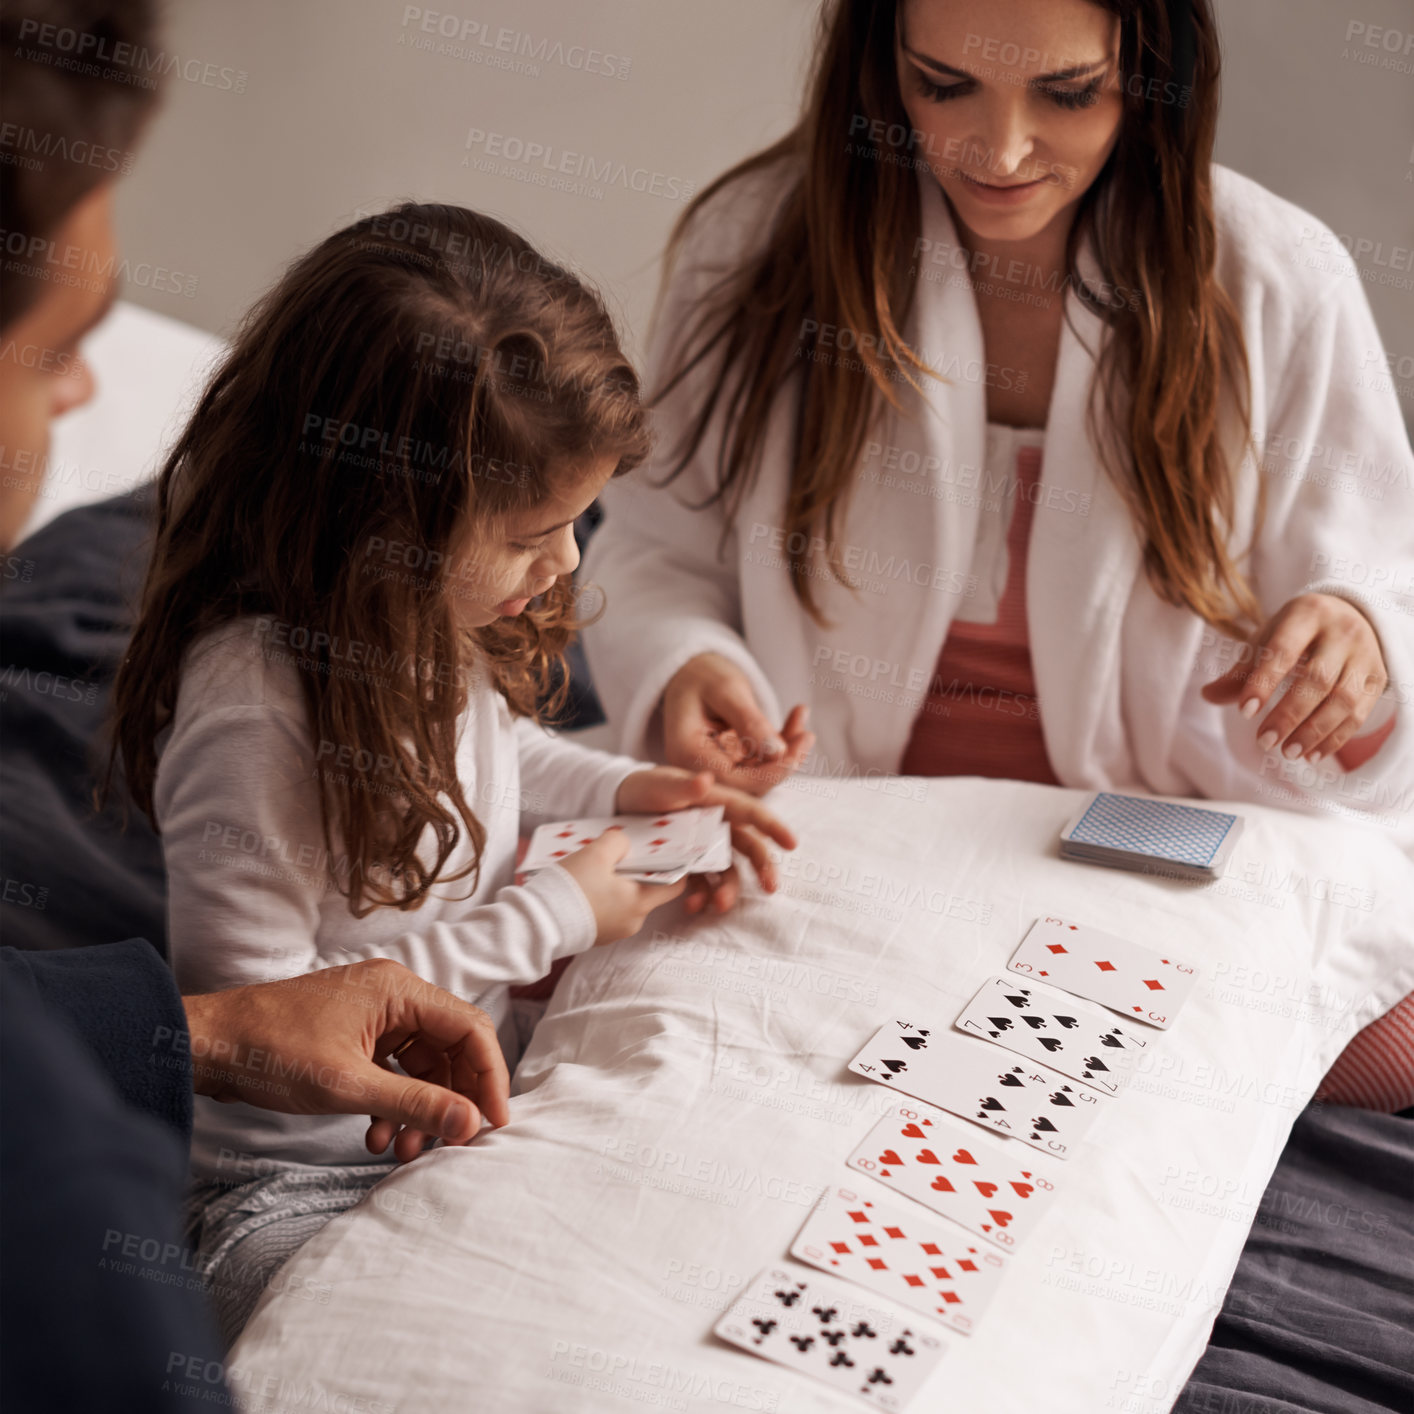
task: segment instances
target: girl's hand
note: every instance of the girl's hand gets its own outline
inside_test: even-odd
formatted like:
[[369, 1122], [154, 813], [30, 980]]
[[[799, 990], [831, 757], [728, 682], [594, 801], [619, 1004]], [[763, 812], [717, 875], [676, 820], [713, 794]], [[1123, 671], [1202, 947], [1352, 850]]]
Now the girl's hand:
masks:
[[[777, 872], [766, 843], [767, 836], [786, 849], [795, 849], [797, 841], [791, 830], [748, 792], [716, 784], [708, 771], [694, 773], [671, 765], [630, 773], [619, 786], [615, 809], [624, 813], [654, 813], [694, 807], [722, 805], [725, 820], [731, 825], [732, 848], [746, 855], [766, 892], [774, 892], [778, 885]], [[685, 908], [692, 913], [704, 911], [710, 902], [720, 914], [730, 908], [740, 896], [740, 877], [734, 864], [723, 874], [689, 875]]]
[[687, 879], [671, 885], [645, 884], [615, 873], [616, 864], [629, 852], [627, 837], [622, 830], [611, 828], [587, 845], [558, 862], [574, 879], [584, 893], [595, 915], [597, 926], [595, 947], [637, 934], [651, 911], [683, 893], [687, 887]]
[[801, 765], [816, 737], [806, 729], [809, 708], [799, 703], [789, 714], [779, 735], [762, 712], [748, 678], [736, 665], [722, 655], [706, 653], [689, 660], [666, 685], [661, 705], [665, 755], [671, 764], [691, 770], [707, 770], [725, 784], [761, 796]]
[[1335, 754], [1360, 730], [1389, 681], [1378, 638], [1370, 621], [1350, 601], [1331, 595], [1312, 593], [1294, 597], [1265, 625], [1240, 662], [1201, 689], [1205, 699], [1216, 704], [1240, 701], [1244, 717], [1255, 717], [1289, 673], [1294, 679], [1273, 711], [1258, 726], [1258, 744], [1265, 752], [1280, 746], [1287, 760], [1303, 756], [1311, 763]]

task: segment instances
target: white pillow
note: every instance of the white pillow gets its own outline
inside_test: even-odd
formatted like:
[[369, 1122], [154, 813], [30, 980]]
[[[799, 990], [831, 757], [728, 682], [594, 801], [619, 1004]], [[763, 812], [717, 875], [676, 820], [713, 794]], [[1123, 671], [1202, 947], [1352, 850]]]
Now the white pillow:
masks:
[[92, 401], [57, 420], [53, 427], [48, 472], [20, 536], [32, 535], [57, 516], [72, 509], [116, 496], [155, 476], [165, 454], [180, 433], [226, 345], [220, 338], [177, 320], [120, 300], [81, 345], [81, 356], [94, 376], [96, 391]]
[[971, 1337], [944, 1334], [949, 1353], [913, 1407], [1008, 1414], [1092, 1414], [1108, 1408], [1168, 1409], [1202, 1351], [1260, 1199], [1295, 1118], [1350, 1035], [1414, 988], [1410, 932], [1414, 864], [1371, 828], [1242, 804], [1247, 827], [1223, 880], [1202, 886], [1060, 861], [1056, 836], [1084, 793], [992, 779], [892, 779], [848, 784], [803, 780], [771, 797], [803, 838], [776, 898], [755, 894], [728, 916], [690, 923], [670, 904], [641, 937], [580, 956], [564, 977], [517, 1074], [511, 1124], [465, 1148], [427, 1154], [380, 1185], [359, 1208], [333, 1222], [284, 1269], [231, 1356], [240, 1388], [321, 1390], [334, 1408], [533, 1411], [655, 1409], [848, 1410], [859, 1406], [811, 1380], [730, 1348], [709, 1334], [720, 1310], [767, 1264], [780, 1262], [823, 1185], [854, 1177], [844, 1159], [895, 1097], [844, 1068], [875, 1028], [894, 1015], [949, 1023], [986, 977], [1001, 970], [1033, 918], [1053, 912], [1180, 955], [1201, 968], [1199, 985], [1169, 1032], [1152, 1032], [1139, 1072], [1067, 1163], [1041, 1156], [1061, 1189]]

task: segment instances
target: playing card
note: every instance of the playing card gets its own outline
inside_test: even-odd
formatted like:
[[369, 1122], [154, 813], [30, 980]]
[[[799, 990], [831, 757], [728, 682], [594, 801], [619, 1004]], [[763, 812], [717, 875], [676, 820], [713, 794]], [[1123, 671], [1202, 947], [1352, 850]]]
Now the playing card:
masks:
[[889, 1202], [841, 1186], [826, 1190], [790, 1249], [792, 1256], [932, 1317], [965, 1334], [970, 1334], [1006, 1271], [1006, 1259], [978, 1238], [971, 1238], [954, 1225], [927, 1216], [914, 1205]]
[[643, 871], [625, 872], [616, 870], [623, 878], [642, 883], [672, 885], [696, 870], [694, 865], [685, 865], [675, 869], [666, 871]]
[[658, 882], [674, 882], [688, 872], [725, 870], [730, 864], [730, 831], [723, 818], [722, 806], [663, 813], [657, 816], [627, 815], [575, 819], [542, 825], [534, 833], [518, 870], [528, 873], [558, 863], [611, 828], [622, 829], [628, 837], [629, 851], [616, 867], [618, 873]]
[[881, 1028], [848, 1066], [853, 1071], [1064, 1159], [1083, 1137], [1099, 1111], [1104, 1097], [1050, 1069], [941, 1027], [894, 1020]]
[[724, 821], [708, 822], [703, 827], [714, 832], [689, 863], [671, 869], [630, 872], [624, 876], [641, 882], [669, 884], [675, 883], [689, 873], [723, 873], [732, 866], [732, 849], [730, 828]]
[[1148, 1044], [1117, 1025], [1111, 1013], [1032, 980], [1024, 982], [1014, 978], [992, 977], [953, 1022], [955, 1027], [966, 1034], [979, 1036], [1015, 1052], [1036, 1059], [1107, 1094], [1114, 1095], [1128, 1080], [1135, 1054]]
[[1140, 797], [1100, 791], [1089, 798], [1061, 832], [1061, 856], [1114, 867], [1137, 869], [1162, 867], [1197, 878], [1218, 878], [1243, 829], [1243, 820], [1235, 814]]
[[1035, 921], [1007, 966], [1011, 972], [1037, 978], [1156, 1027], [1167, 1030], [1183, 1005], [1198, 978], [1195, 968], [1169, 954], [1164, 954], [1092, 928], [1050, 916]]
[[717, 808], [707, 814], [702, 825], [702, 844], [701, 851], [693, 862], [692, 872], [725, 872], [732, 864], [731, 828], [722, 817], [721, 807]]
[[857, 1397], [871, 1408], [899, 1412], [922, 1386], [946, 1350], [941, 1339], [928, 1324], [833, 1277], [798, 1268], [779, 1266], [764, 1270], [714, 1327], [715, 1333], [733, 1345], [781, 1365], [808, 1374]]
[[1009, 1252], [1030, 1232], [1055, 1195], [1055, 1182], [1045, 1171], [1047, 1160], [1031, 1154], [1021, 1146], [993, 1141], [974, 1127], [962, 1124], [933, 1107], [902, 1104], [881, 1120], [847, 1160], [849, 1166]]

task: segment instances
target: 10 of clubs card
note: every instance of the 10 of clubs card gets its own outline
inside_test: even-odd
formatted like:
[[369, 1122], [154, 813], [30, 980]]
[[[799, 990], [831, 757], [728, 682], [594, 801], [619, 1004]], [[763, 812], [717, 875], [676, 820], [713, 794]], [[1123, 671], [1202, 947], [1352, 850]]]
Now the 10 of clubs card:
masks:
[[902, 1021], [886, 1023], [850, 1063], [850, 1070], [982, 1125], [1004, 1136], [1020, 1139], [1045, 1152], [1065, 1159], [1083, 1137], [1099, 1112], [1102, 1096], [1043, 1065], [1024, 1061], [1010, 1052], [946, 1029]]
[[946, 1347], [930, 1325], [863, 1293], [837, 1278], [801, 1269], [775, 1267], [762, 1272], [713, 1328], [716, 1334], [729, 1343], [781, 1365], [815, 1377], [879, 1410], [900, 1411], [924, 1383], [943, 1356]]
[[931, 1106], [903, 1104], [881, 1119], [847, 1160], [848, 1166], [1009, 1252], [1031, 1231], [1054, 1196], [1056, 1186], [1043, 1170], [1047, 1163], [1023, 1146], [996, 1142], [972, 1126], [957, 1121]]
[[940, 1321], [963, 1334], [970, 1334], [1005, 1273], [1006, 1259], [977, 1238], [920, 1210], [916, 1205], [889, 1201], [881, 1194], [872, 1197], [842, 1186], [827, 1189], [789, 1250], [794, 1257]]
[[958, 1029], [1044, 1063], [1111, 1096], [1128, 1080], [1136, 1054], [1147, 1048], [1147, 1042], [1121, 1028], [1109, 1012], [1035, 982], [994, 976], [983, 986], [953, 1024]]

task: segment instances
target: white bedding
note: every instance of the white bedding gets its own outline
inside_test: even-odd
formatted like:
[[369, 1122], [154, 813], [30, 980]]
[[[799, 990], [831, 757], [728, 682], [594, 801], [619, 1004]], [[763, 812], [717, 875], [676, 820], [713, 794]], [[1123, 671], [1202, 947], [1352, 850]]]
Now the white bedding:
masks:
[[1182, 954], [1203, 976], [1171, 1031], [1153, 1033], [1133, 1084], [1110, 1103], [1072, 1160], [1038, 1159], [1061, 1187], [971, 1338], [947, 1333], [948, 1354], [911, 1409], [1017, 1414], [1168, 1410], [1203, 1348], [1261, 1196], [1296, 1115], [1350, 1035], [1414, 988], [1414, 866], [1384, 835], [1365, 827], [1242, 805], [1247, 827], [1223, 881], [1199, 886], [1060, 861], [1056, 836], [1083, 793], [1013, 782], [958, 778], [841, 784], [801, 781], [771, 797], [803, 835], [779, 896], [755, 895], [726, 918], [688, 924], [671, 904], [640, 938], [581, 955], [567, 972], [516, 1074], [511, 1124], [466, 1148], [423, 1155], [326, 1228], [280, 1273], [231, 1357], [231, 1375], [252, 1409], [361, 1411], [844, 1410], [863, 1407], [809, 1379], [727, 1347], [709, 1333], [719, 1313], [762, 1266], [780, 1262], [822, 1185], [854, 1177], [843, 1161], [894, 1097], [844, 1069], [848, 1058], [891, 1015], [950, 1019], [1009, 956], [1035, 916], [1052, 912]]

